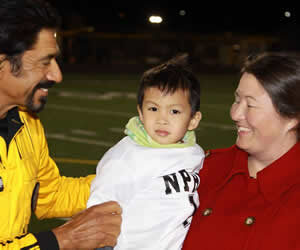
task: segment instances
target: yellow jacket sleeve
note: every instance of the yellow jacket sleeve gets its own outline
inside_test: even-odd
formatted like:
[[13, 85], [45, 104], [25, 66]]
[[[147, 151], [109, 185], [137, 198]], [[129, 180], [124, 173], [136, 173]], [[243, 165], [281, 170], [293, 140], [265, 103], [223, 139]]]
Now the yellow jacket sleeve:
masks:
[[[94, 176], [92, 175], [80, 178], [64, 177], [60, 175], [59, 170], [55, 163], [50, 157], [47, 142], [45, 136], [43, 127], [38, 117], [22, 111], [12, 110], [11, 115], [9, 120], [10, 126], [14, 128], [14, 135], [9, 144], [9, 154], [7, 150], [7, 144], [3, 137], [0, 136], [0, 237], [0, 250], [3, 249], [48, 249], [54, 250], [59, 248], [55, 236], [51, 231], [34, 234], [28, 233], [28, 224], [33, 210], [39, 218], [69, 217], [84, 209], [90, 192], [90, 184]], [[54, 244], [49, 248], [49, 242]]]
[[38, 175], [38, 181], [40, 185], [39, 193], [35, 212], [37, 217], [40, 218], [69, 217], [86, 208], [86, 204], [90, 193], [90, 183], [96, 175], [90, 175], [86, 177], [76, 178], [61, 176], [55, 163], [49, 155], [48, 145], [44, 135], [43, 126], [38, 126], [41, 130], [39, 134], [39, 140], [42, 144], [40, 148], [42, 149], [39, 158], [40, 159]]

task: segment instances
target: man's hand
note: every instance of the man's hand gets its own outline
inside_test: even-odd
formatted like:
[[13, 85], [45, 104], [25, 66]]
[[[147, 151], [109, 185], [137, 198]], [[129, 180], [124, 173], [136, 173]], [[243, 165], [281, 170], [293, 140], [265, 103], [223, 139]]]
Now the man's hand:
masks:
[[59, 244], [60, 249], [93, 249], [98, 247], [109, 246], [116, 246], [117, 238], [120, 233], [121, 217], [121, 209], [119, 205], [115, 202], [108, 202], [93, 206], [72, 217], [72, 219], [66, 223], [52, 230], [56, 237]]

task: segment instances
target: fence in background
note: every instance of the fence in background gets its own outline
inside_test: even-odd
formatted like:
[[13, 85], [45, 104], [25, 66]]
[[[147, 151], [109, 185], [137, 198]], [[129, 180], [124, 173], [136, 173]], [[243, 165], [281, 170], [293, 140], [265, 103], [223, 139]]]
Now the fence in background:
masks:
[[165, 33], [159, 32], [131, 34], [117, 33], [107, 33], [95, 32], [91, 29], [87, 28], [77, 30], [61, 32], [59, 38], [62, 51], [64, 65], [93, 65], [100, 68], [117, 67], [129, 70], [131, 68], [133, 69], [148, 68], [168, 59], [181, 52], [185, 52], [189, 53], [193, 66], [198, 70], [205, 69], [226, 70], [239, 68], [243, 59], [251, 53], [261, 51], [279, 49], [286, 46], [286, 41], [274, 36], [258, 35], [235, 35], [231, 33], [226, 33], [211, 35], [200, 35], [185, 33]]

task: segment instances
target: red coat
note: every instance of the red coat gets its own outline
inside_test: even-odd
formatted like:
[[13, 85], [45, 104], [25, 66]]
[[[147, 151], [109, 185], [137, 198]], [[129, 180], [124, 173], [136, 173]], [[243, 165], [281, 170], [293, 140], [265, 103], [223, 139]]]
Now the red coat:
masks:
[[203, 168], [200, 172], [201, 180], [199, 190], [200, 206], [193, 218], [190, 230], [184, 244], [183, 250], [285, 250], [300, 249], [300, 143], [297, 143], [292, 149], [279, 159], [257, 174], [257, 179], [251, 178], [248, 173], [247, 162], [247, 153], [234, 146], [227, 149], [212, 150], [209, 156], [205, 159]]

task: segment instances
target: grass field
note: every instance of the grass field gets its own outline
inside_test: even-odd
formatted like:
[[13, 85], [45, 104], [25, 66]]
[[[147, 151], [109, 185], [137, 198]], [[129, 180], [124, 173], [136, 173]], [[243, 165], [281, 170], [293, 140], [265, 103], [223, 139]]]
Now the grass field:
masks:
[[[39, 115], [44, 125], [47, 137], [51, 155], [56, 161], [62, 174], [69, 176], [84, 176], [95, 172], [95, 168], [98, 161], [108, 148], [114, 144], [124, 136], [123, 129], [129, 118], [137, 114], [136, 107], [136, 93], [140, 75], [125, 75], [65, 74], [63, 82], [50, 90], [48, 103], [44, 111]], [[233, 93], [237, 85], [238, 75], [215, 75], [198, 75], [202, 85], [201, 108], [203, 118], [199, 127], [196, 131], [198, 143], [205, 149], [227, 147], [235, 142], [235, 132], [229, 114], [230, 106], [233, 100]], [[39, 221], [33, 216], [30, 225], [30, 230], [34, 232], [46, 230], [62, 223], [64, 221], [52, 219]]]

